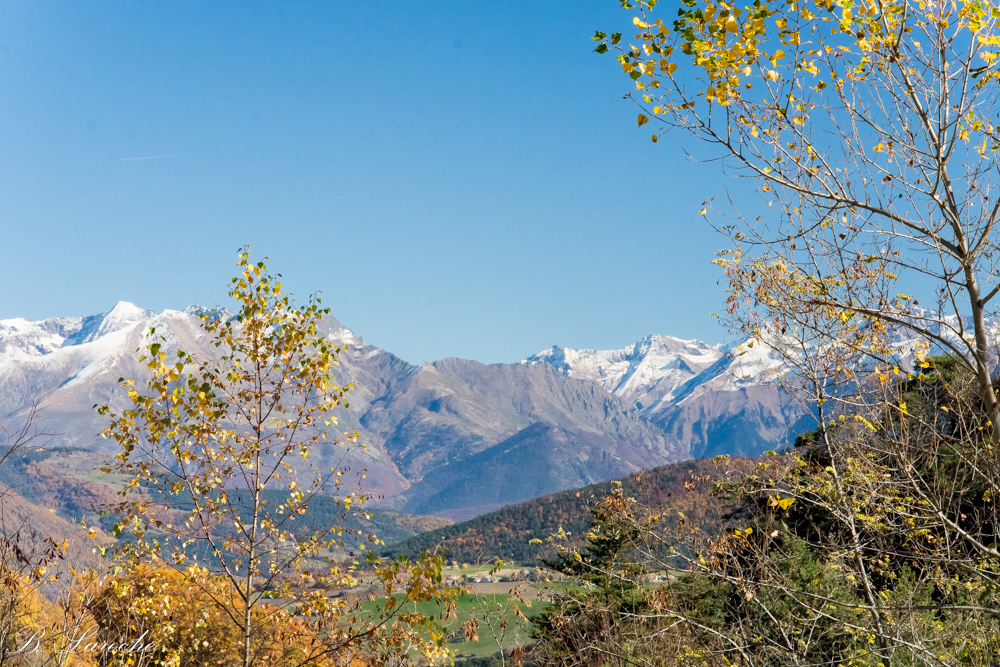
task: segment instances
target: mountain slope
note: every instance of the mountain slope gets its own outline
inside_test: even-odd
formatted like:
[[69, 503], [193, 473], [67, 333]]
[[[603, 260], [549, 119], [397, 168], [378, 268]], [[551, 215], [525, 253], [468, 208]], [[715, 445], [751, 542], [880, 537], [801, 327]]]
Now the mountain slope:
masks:
[[[127, 397], [117, 383], [119, 377], [144, 379], [147, 372], [136, 351], [147, 344], [150, 327], [166, 339], [165, 351], [171, 356], [178, 347], [207, 359], [217, 356], [219, 351], [207, 342], [196, 308], [180, 311], [167, 310], [160, 314], [143, 310], [122, 301], [107, 313], [84, 318], [63, 318], [36, 323], [13, 320], [0, 320], [0, 424], [20, 423], [25, 419], [32, 399], [42, 402], [42, 428], [53, 435], [50, 439], [50, 446], [69, 449], [81, 448], [104, 454], [114, 453], [114, 443], [99, 436], [107, 422], [92, 407], [106, 403], [118, 411], [127, 407]], [[318, 450], [318, 464], [324, 467], [346, 465], [355, 470], [372, 470], [371, 481], [380, 492], [395, 493], [409, 484], [378, 448], [345, 447], [327, 443]], [[326, 324], [331, 339], [336, 340], [353, 335], [331, 318]], [[337, 378], [344, 383], [351, 381], [350, 370]], [[345, 428], [351, 428], [351, 412], [345, 411]]]
[[[544, 540], [561, 529], [570, 535], [562, 546], [584, 544], [591, 519], [588, 510], [592, 503], [610, 492], [612, 482], [603, 482], [576, 489], [567, 490], [508, 506], [466, 521], [423, 533], [383, 548], [384, 555], [417, 557], [422, 551], [447, 550], [449, 559], [463, 563], [484, 563], [497, 558], [513, 563], [529, 565], [556, 553], [556, 545]], [[754, 461], [736, 460], [723, 464], [703, 459], [671, 464], [621, 478], [624, 492], [646, 506], [661, 508], [664, 522], [676, 523], [681, 512], [690, 526], [699, 526], [710, 534], [716, 530], [729, 506], [711, 494], [711, 479], [723, 475], [733, 467], [752, 465]], [[530, 544], [531, 539], [543, 540], [542, 544]]]
[[767, 450], [782, 448], [796, 433], [813, 428], [810, 415], [784, 391], [768, 383], [783, 367], [777, 356], [760, 347], [730, 349], [726, 353], [698, 341], [689, 341], [663, 336], [649, 336], [625, 348], [613, 351], [581, 350], [554, 347], [524, 360], [525, 365], [549, 365], [568, 377], [591, 379], [628, 401], [634, 401], [633, 410], [645, 420], [659, 427], [675, 445], [685, 452], [685, 458], [698, 458], [723, 453], [741, 456], [755, 456]]
[[[577, 487], [639, 471], [642, 458], [636, 450], [636, 440], [611, 440], [605, 434], [576, 430], [566, 430], [554, 425], [537, 422], [498, 444], [447, 467], [436, 468], [408, 492], [407, 511], [418, 514], [430, 514], [460, 520], [567, 488]], [[466, 504], [474, 497], [480, 504], [471, 507]]]
[[529, 365], [549, 364], [566, 376], [593, 381], [641, 411], [654, 412], [657, 406], [669, 401], [672, 394], [677, 388], [709, 367], [724, 355], [718, 348], [696, 340], [684, 340], [662, 335], [650, 335], [622, 349], [605, 351], [601, 350], [564, 348], [556, 346], [527, 358], [522, 363]]
[[[467, 516], [471, 508], [490, 507], [563, 488], [626, 473], [649, 464], [677, 460], [687, 455], [660, 430], [629, 411], [625, 402], [591, 382], [565, 377], [550, 367], [503, 364], [489, 365], [454, 358], [417, 367], [371, 345], [331, 317], [323, 320], [321, 331], [332, 343], [349, 345], [337, 370], [338, 383], [355, 385], [349, 393], [350, 407], [338, 411], [339, 428], [359, 430], [368, 450], [327, 445], [318, 451], [320, 466], [345, 465], [366, 476], [364, 490], [381, 495], [390, 507], [432, 509], [448, 515]], [[106, 455], [114, 453], [114, 443], [99, 437], [105, 421], [92, 409], [95, 404], [109, 404], [115, 409], [127, 408], [127, 400], [117, 383], [118, 377], [145, 378], [145, 371], [136, 351], [147, 344], [150, 327], [165, 338], [168, 356], [178, 348], [209, 358], [219, 354], [200, 328], [199, 309], [154, 313], [123, 302], [104, 315], [30, 322], [15, 320], [0, 321], [0, 423], [17, 423], [24, 419], [33, 396], [43, 402], [43, 428], [52, 434], [51, 447], [83, 449]], [[469, 460], [538, 423], [556, 427], [538, 431], [518, 449], [525, 464], [537, 453], [551, 461], [575, 462], [571, 475], [555, 464], [535, 468], [537, 480], [512, 495], [467, 484], [483, 463]], [[492, 462], [502, 458], [495, 453], [484, 457]]]
[[[415, 366], [365, 341], [331, 316], [321, 322], [321, 332], [334, 344], [347, 344], [336, 372], [338, 384], [353, 384], [348, 406], [337, 411], [339, 430], [358, 430], [367, 448], [327, 444], [316, 452], [321, 467], [348, 466], [365, 492], [380, 496], [382, 505], [408, 512], [463, 518], [527, 498], [713, 452], [754, 454], [780, 446], [801, 415], [780, 391], [732, 375], [733, 360], [715, 346], [663, 336], [649, 336], [619, 351], [552, 349], [517, 364], [484, 364], [455, 358]], [[99, 435], [105, 423], [92, 407], [99, 403], [121, 410], [128, 405], [117, 378], [145, 378], [136, 350], [147, 344], [150, 327], [165, 338], [167, 355], [179, 348], [210, 359], [219, 353], [200, 328], [200, 308], [154, 313], [122, 301], [106, 314], [31, 322], [18, 319], [0, 321], [0, 424], [22, 421], [33, 397], [43, 400], [43, 428], [53, 434], [50, 446], [86, 449], [105, 456], [114, 453], [114, 444]], [[754, 357], [758, 374], [771, 362]]]
[[429, 469], [471, 456], [500, 442], [537, 421], [543, 421], [565, 429], [603, 434], [614, 440], [632, 440], [657, 459], [683, 456], [660, 433], [629, 412], [628, 406], [592, 383], [566, 378], [547, 366], [532, 367], [510, 364], [487, 365], [459, 359], [448, 359], [420, 367], [397, 383], [364, 412], [361, 422], [367, 430], [384, 438], [385, 449], [410, 479], [421, 479]]

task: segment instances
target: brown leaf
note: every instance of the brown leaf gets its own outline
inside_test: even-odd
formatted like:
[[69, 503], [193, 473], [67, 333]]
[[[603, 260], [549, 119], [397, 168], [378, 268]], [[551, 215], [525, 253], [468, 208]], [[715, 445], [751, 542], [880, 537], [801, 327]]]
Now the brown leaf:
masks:
[[479, 637], [477, 632], [478, 622], [474, 617], [462, 625], [462, 627], [464, 636], [470, 641], [478, 641]]

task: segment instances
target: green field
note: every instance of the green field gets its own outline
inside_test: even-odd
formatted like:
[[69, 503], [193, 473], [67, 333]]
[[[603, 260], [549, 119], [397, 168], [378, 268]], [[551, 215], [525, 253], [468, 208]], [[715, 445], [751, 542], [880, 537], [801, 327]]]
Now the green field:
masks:
[[[499, 651], [498, 642], [488, 624], [483, 621], [489, 611], [489, 617], [497, 634], [501, 632], [499, 626], [502, 621], [507, 620], [506, 631], [502, 639], [504, 648], [508, 648], [519, 642], [522, 646], [530, 641], [530, 620], [549, 604], [539, 599], [530, 600], [531, 608], [516, 600], [512, 603], [510, 594], [501, 593], [484, 593], [482, 594], [464, 594], [459, 596], [456, 612], [457, 618], [449, 620], [446, 626], [449, 632], [449, 642], [456, 659], [471, 657], [486, 657]], [[479, 638], [476, 642], [468, 640], [463, 636], [462, 624], [474, 617], [479, 621], [478, 632]], [[439, 614], [445, 610], [436, 603], [431, 602], [412, 605], [407, 609], [426, 614]], [[363, 607], [374, 613], [377, 605], [384, 604], [384, 598], [364, 603]], [[513, 611], [512, 604], [518, 605], [523, 613], [528, 617], [528, 622], [518, 618]], [[501, 617], [497, 612], [498, 606], [503, 608], [505, 613]]]

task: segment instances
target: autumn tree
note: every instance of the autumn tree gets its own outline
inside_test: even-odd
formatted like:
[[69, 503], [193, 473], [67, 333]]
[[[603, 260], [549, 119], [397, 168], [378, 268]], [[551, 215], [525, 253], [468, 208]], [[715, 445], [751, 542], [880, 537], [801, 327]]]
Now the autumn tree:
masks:
[[1000, 481], [990, 448], [983, 444], [977, 382], [972, 372], [952, 358], [931, 358], [922, 377], [904, 380], [897, 389], [908, 411], [887, 411], [877, 423], [840, 418], [820, 432], [803, 434], [793, 451], [755, 461], [720, 458], [712, 480], [692, 480], [692, 485], [709, 483], [733, 507], [714, 534], [686, 520], [674, 499], [648, 506], [618, 492], [600, 500], [586, 550], [568, 546], [556, 566], [592, 588], [567, 591], [546, 610], [534, 659], [541, 665], [733, 665], [777, 667], [787, 665], [993, 665], [1000, 657], [1000, 597], [997, 586], [1000, 559], [993, 553], [998, 517], [993, 497]]
[[[639, 126], [651, 125], [655, 142], [672, 130], [702, 143], [732, 177], [757, 184], [759, 202], [729, 198], [727, 205], [702, 209], [731, 242], [717, 260], [727, 273], [729, 324], [749, 339], [735, 355], [733, 367], [779, 383], [817, 416], [818, 428], [798, 438], [797, 447], [755, 463], [720, 461], [714, 491], [735, 505], [716, 537], [682, 520], [676, 507], [624, 506], [617, 520], [633, 528], [627, 557], [650, 571], [668, 572], [679, 556], [685, 563], [670, 582], [647, 586], [631, 576], [644, 605], [617, 613], [618, 627], [633, 628], [613, 641], [581, 643], [582, 664], [815, 665], [993, 665], [998, 659], [998, 527], [994, 498], [1000, 479], [994, 442], [998, 433], [993, 300], [999, 291], [994, 228], [1000, 207], [996, 200], [997, 86], [998, 5], [974, 2], [756, 1], [751, 5], [685, 0], [668, 23], [656, 15], [654, 2], [625, 2], [637, 33], [596, 34], [600, 54], [617, 49], [619, 62], [633, 83]], [[921, 308], [913, 293], [933, 288], [933, 310]], [[594, 604], [578, 606], [588, 619], [614, 610]], [[626, 568], [614, 568], [605, 575], [631, 578]], [[552, 627], [574, 628], [571, 613]]]
[[[837, 345], [880, 358], [891, 369], [894, 353], [892, 332], [926, 341], [956, 356], [976, 375], [984, 413], [996, 431], [998, 402], [990, 380], [996, 360], [989, 322], [1000, 287], [995, 227], [1000, 211], [996, 195], [1000, 141], [997, 48], [1000, 43], [1000, 5], [972, 0], [954, 3], [917, 0], [759, 0], [747, 5], [706, 0], [684, 0], [672, 21], [656, 15], [654, 2], [626, 2], [622, 5], [633, 10], [634, 35], [596, 33], [599, 53], [617, 49], [620, 65], [635, 84], [631, 97], [640, 105], [639, 125], [652, 127], [654, 142], [672, 129], [704, 143], [711, 158], [722, 158], [728, 175], [755, 181], [763, 206], [741, 200], [710, 214], [733, 244], [719, 257], [731, 283], [730, 313], [739, 329], [781, 347], [783, 335], [796, 330], [800, 338], [816, 327], [823, 345]], [[912, 294], [918, 289], [930, 290], [935, 310], [923, 310]]]
[[[447, 609], [450, 594], [440, 588], [441, 559], [428, 558], [412, 563], [382, 563], [371, 557], [361, 558], [377, 537], [337, 526], [304, 521], [310, 507], [319, 498], [336, 500], [344, 513], [356, 510], [366, 499], [363, 493], [342, 489], [345, 468], [321, 469], [311, 464], [319, 448], [359, 446], [356, 433], [344, 433], [331, 444], [325, 440], [337, 421], [333, 409], [345, 404], [346, 388], [336, 384], [333, 374], [341, 348], [332, 345], [317, 330], [322, 317], [329, 312], [315, 295], [303, 306], [295, 306], [263, 262], [251, 263], [248, 250], [239, 252], [240, 274], [233, 278], [230, 294], [238, 306], [236, 313], [211, 312], [200, 315], [211, 358], [176, 349], [168, 358], [166, 341], [151, 329], [143, 357], [150, 375], [143, 388], [133, 378], [120, 380], [132, 406], [121, 412], [99, 408], [111, 421], [104, 434], [118, 442], [121, 451], [108, 471], [127, 476], [123, 501], [112, 508], [115, 535], [123, 538], [114, 549], [122, 575], [143, 564], [174, 569], [237, 628], [239, 665], [272, 664], [275, 627], [303, 630], [299, 654], [279, 654], [281, 664], [321, 664], [354, 651], [399, 659], [413, 652], [433, 655], [441, 652], [443, 634], [434, 618], [404, 611], [408, 602], [438, 600]], [[357, 585], [359, 567], [370, 567], [385, 599], [376, 611], [364, 610], [348, 590]], [[147, 586], [137, 584], [134, 576], [121, 582], [130, 592], [129, 614]], [[164, 586], [176, 579], [160, 577]]]
[[[3, 485], [0, 489], [0, 665], [26, 664], [25, 643], [44, 629], [50, 637], [57, 632], [54, 627], [46, 627], [44, 587], [55, 582], [65, 556], [66, 542], [40, 532], [33, 516], [24, 510], [30, 506], [10, 488]], [[25, 455], [42, 449], [51, 435], [41, 427], [41, 400], [35, 396], [29, 404], [18, 427], [0, 425], [0, 466], [10, 466]], [[47, 664], [46, 659], [52, 657], [43, 651], [31, 657], [35, 664]]]

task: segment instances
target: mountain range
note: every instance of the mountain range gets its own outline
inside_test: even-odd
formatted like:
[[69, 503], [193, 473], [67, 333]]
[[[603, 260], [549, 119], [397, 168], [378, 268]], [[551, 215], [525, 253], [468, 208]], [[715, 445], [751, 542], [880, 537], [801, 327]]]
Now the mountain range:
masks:
[[[788, 395], [765, 381], [778, 362], [760, 349], [737, 358], [720, 346], [654, 334], [616, 351], [584, 350], [554, 347], [514, 364], [486, 364], [455, 358], [415, 366], [373, 345], [330, 316], [322, 321], [322, 334], [335, 344], [347, 344], [337, 371], [338, 384], [353, 384], [348, 407], [339, 411], [339, 427], [358, 431], [367, 448], [329, 445], [319, 453], [321, 465], [347, 465], [366, 476], [363, 490], [377, 495], [382, 506], [408, 513], [462, 520], [520, 501], [623, 476], [668, 463], [718, 454], [751, 455], [783, 446], [796, 431], [809, 429], [809, 417]], [[145, 345], [150, 327], [166, 338], [168, 352], [179, 347], [207, 358], [218, 353], [200, 328], [199, 307], [155, 313], [121, 301], [109, 312], [91, 316], [29, 321], [18, 319], [0, 320], [0, 424], [19, 425], [36, 398], [43, 405], [41, 428], [50, 433], [49, 446], [79, 450], [97, 459], [114, 454], [113, 443], [100, 437], [104, 422], [92, 407], [97, 403], [124, 409], [125, 397], [117, 378], [144, 378], [136, 350]]]

